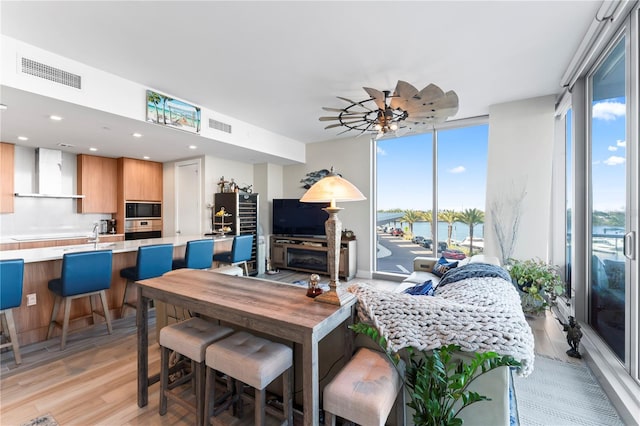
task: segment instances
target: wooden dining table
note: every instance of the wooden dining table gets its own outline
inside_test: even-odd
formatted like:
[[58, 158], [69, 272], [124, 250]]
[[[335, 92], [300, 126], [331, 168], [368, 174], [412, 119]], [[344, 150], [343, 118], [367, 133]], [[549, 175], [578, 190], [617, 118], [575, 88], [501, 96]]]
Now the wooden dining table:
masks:
[[149, 377], [148, 358], [148, 308], [150, 299], [162, 301], [234, 325], [299, 344], [302, 349], [303, 412], [305, 425], [318, 425], [320, 404], [318, 344], [320, 340], [339, 327], [344, 327], [345, 345], [345, 360], [350, 359], [353, 348], [353, 334], [347, 325], [353, 324], [356, 299], [352, 298], [345, 304], [340, 306], [317, 302], [306, 296], [306, 288], [257, 278], [231, 276], [204, 270], [185, 269], [171, 272], [163, 276], [136, 282], [138, 289], [137, 314], [138, 350], [138, 405], [142, 407], [148, 405], [148, 387], [158, 379]]

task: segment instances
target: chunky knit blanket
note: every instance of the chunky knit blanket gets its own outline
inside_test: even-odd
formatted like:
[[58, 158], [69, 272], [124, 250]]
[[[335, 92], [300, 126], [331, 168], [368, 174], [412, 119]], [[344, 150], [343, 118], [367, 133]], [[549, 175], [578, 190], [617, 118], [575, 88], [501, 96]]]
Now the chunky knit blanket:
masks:
[[527, 376], [533, 371], [534, 357], [534, 342], [532, 332], [523, 314], [519, 295], [511, 282], [497, 277], [474, 277], [451, 283], [438, 290], [435, 296], [415, 296], [376, 289], [366, 284], [355, 284], [348, 289], [358, 297], [358, 314], [361, 321], [372, 323], [386, 338], [391, 351], [396, 352], [405, 347], [412, 347], [419, 350], [430, 350], [449, 344], [458, 344], [463, 351], [474, 352], [494, 351], [502, 355], [510, 355], [522, 363], [516, 372], [521, 376]]

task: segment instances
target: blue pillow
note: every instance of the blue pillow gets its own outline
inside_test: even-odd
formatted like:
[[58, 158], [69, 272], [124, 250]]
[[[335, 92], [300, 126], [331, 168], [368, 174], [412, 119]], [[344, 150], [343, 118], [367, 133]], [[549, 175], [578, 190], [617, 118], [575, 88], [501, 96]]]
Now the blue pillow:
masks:
[[423, 284], [419, 284], [415, 286], [407, 288], [404, 293], [412, 295], [423, 295], [432, 296], [434, 291], [432, 283], [432, 280], [426, 280]]
[[458, 267], [458, 261], [452, 262], [449, 263], [443, 255], [434, 266], [432, 272], [435, 276], [442, 277], [448, 270]]

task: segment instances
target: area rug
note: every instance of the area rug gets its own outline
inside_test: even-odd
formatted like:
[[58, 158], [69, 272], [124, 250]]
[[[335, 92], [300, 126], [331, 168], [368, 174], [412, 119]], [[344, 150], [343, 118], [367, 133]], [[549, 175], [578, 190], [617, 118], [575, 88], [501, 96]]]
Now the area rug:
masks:
[[22, 423], [21, 426], [58, 426], [58, 424], [52, 415], [48, 414], [35, 418], [25, 423]]
[[534, 371], [530, 376], [523, 378], [514, 375], [514, 383], [520, 426], [588, 426], [623, 425], [623, 423], [606, 395], [585, 363], [575, 364], [536, 355]]

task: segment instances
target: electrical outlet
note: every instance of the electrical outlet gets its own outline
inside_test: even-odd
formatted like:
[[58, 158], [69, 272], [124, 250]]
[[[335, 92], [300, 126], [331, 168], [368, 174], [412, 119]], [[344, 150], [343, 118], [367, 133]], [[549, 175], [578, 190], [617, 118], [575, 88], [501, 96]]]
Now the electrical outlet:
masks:
[[31, 306], [36, 305], [37, 301], [36, 297], [36, 293], [30, 293], [32, 294], [27, 294], [27, 306]]

